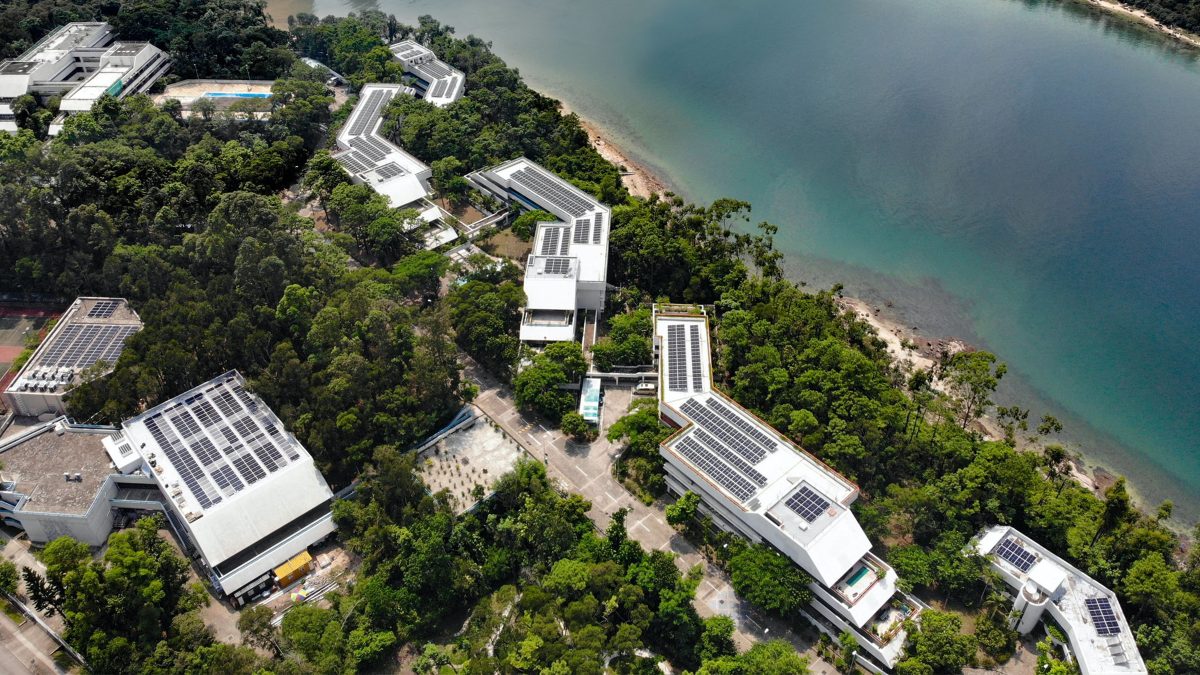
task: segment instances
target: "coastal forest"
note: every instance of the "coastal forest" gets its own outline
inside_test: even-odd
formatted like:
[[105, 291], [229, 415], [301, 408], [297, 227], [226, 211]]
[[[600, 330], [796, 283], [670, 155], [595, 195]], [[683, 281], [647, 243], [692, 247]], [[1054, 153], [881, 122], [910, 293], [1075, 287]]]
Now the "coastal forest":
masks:
[[[275, 79], [271, 112], [258, 123], [223, 113], [192, 115], [144, 96], [101, 100], [90, 113], [73, 114], [58, 137], [45, 137], [55, 102], [22, 101], [17, 119], [23, 131], [0, 142], [0, 289], [45, 303], [87, 294], [125, 296], [144, 319], [109, 376], [83, 385], [71, 399], [72, 417], [84, 423], [113, 424], [225, 370], [239, 369], [304, 444], [335, 488], [358, 481], [354, 496], [333, 505], [340, 538], [359, 561], [356, 582], [271, 624], [269, 611], [242, 612], [242, 645], [220, 642], [198, 616], [208, 593], [187, 583], [186, 564], [157, 534], [153, 520], [114, 534], [101, 557], [67, 538], [50, 543], [40, 554], [47, 571], [20, 573], [30, 602], [65, 621], [65, 637], [97, 673], [342, 673], [392, 670], [401, 651], [419, 673], [656, 673], [659, 659], [696, 675], [806, 673], [806, 662], [787, 642], [769, 641], [739, 653], [729, 618], [701, 618], [693, 605], [699, 570], [679, 570], [671, 554], [645, 550], [627, 534], [622, 511], [598, 530], [585, 499], [556, 488], [539, 462], [523, 461], [472, 511], [457, 515], [446, 494], [426, 492], [408, 449], [446, 424], [477, 392], [462, 372], [461, 352], [510, 385], [522, 408], [583, 438], [557, 385], [578, 377], [586, 361], [577, 344], [553, 345], [534, 357], [515, 339], [524, 297], [514, 264], [462, 266], [421, 248], [385, 200], [356, 185], [328, 153], [362, 83], [402, 81], [387, 42], [415, 38], [468, 76], [464, 98], [442, 109], [403, 95], [388, 107], [384, 133], [433, 168], [435, 185], [449, 198], [473, 199], [461, 175], [516, 156], [528, 156], [612, 206], [608, 334], [592, 348], [594, 360], [614, 366], [645, 364], [650, 356], [650, 303], [664, 300], [705, 305], [713, 318], [714, 378], [732, 397], [863, 488], [854, 514], [907, 589], [937, 607], [910, 629], [903, 675], [946, 673], [1007, 660], [1018, 639], [1005, 623], [1011, 601], [982, 558], [963, 552], [980, 527], [1013, 524], [1118, 593], [1152, 674], [1200, 672], [1200, 555], [1171, 524], [1171, 504], [1139, 511], [1121, 479], [1098, 496], [1071, 480], [1071, 455], [1053, 441], [1061, 427], [1050, 417], [1030, 426], [1027, 412], [992, 405], [1004, 365], [985, 351], [946, 356], [932, 371], [904, 372], [869, 326], [838, 306], [838, 287], [812, 291], [784, 278], [770, 223], [754, 224], [750, 204], [727, 198], [702, 206], [671, 195], [635, 198], [621, 186], [619, 170], [593, 150], [579, 119], [531, 88], [477, 36], [461, 36], [428, 16], [409, 26], [376, 11], [337, 18], [296, 15], [285, 32], [271, 27], [256, 0], [102, 2], [42, 0], [0, 8], [0, 44], [10, 57], [65, 20], [107, 19], [127, 38], [152, 40], [176, 59], [172, 79], [224, 77]], [[800, 627], [808, 577], [772, 551], [718, 531], [697, 511], [694, 495], [666, 505], [667, 519], [729, 575], [738, 593], [764, 611]], [[610, 437], [625, 446], [614, 472], [647, 501], [667, 499], [659, 443], [669, 433], [652, 406], [639, 405], [610, 429]], [[351, 100], [337, 109], [325, 75], [297, 60], [315, 57], [349, 78]], [[822, 642], [822, 658], [852, 673], [852, 644]], [[1045, 642], [1038, 671], [1066, 675], [1075, 668]], [[985, 414], [997, 415], [1008, 431], [1002, 439], [985, 439], [974, 423]], [[328, 218], [321, 229], [299, 210], [310, 198]], [[0, 566], [0, 584], [15, 590], [17, 573]]]

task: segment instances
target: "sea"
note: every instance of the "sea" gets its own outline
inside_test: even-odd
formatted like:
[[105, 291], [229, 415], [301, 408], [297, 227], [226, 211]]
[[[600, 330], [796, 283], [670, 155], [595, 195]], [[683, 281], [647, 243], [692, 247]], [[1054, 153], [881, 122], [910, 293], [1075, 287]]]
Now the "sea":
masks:
[[1127, 477], [1140, 501], [1152, 508], [1169, 498], [1181, 526], [1200, 519], [1200, 102], [1200, 55], [1154, 32], [1077, 2], [1048, 0], [276, 0], [271, 13], [307, 11], [323, 16], [377, 8], [411, 24], [423, 13], [485, 40], [535, 88], [561, 99], [602, 128], [619, 147], [664, 177], [691, 201], [730, 197], [751, 201], [754, 219], [773, 222], [789, 275], [815, 289], [837, 283], [927, 336], [956, 337], [995, 352], [1010, 368], [996, 401], [1055, 415], [1067, 426], [1062, 438], [1092, 464]]

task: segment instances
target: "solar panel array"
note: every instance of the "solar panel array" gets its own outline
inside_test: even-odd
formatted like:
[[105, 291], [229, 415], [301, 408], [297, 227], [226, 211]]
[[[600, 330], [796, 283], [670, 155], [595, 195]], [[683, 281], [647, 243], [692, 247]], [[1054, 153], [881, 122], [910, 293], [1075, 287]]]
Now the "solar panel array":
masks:
[[712, 410], [705, 407], [694, 399], [690, 399], [681, 406], [682, 412], [690, 417], [699, 426], [715, 436], [752, 464], [756, 464], [765, 458], [766, 452], [763, 448], [752, 441], [744, 434], [716, 415]]
[[443, 79], [437, 81], [432, 90], [430, 96], [434, 98], [441, 98], [445, 93], [449, 82]]
[[563, 228], [557, 227], [546, 228], [540, 251], [540, 255], [553, 255], [557, 253]]
[[768, 434], [756, 426], [748, 422], [725, 405], [713, 398], [707, 400], [706, 405], [727, 422], [747, 435], [768, 452], [774, 452], [777, 447], [775, 440]]
[[831, 505], [830, 501], [807, 485], [802, 485], [786, 502], [787, 507], [808, 523], [812, 523]]
[[361, 136], [367, 129], [368, 125], [372, 126], [379, 116], [382, 108], [392, 97], [394, 92], [390, 90], [376, 89], [369, 94], [365, 103], [361, 104], [361, 108], [355, 117], [349, 132], [351, 136]]
[[232, 377], [218, 382], [183, 400], [170, 403], [145, 418], [143, 423], [202, 510], [212, 507], [301, 457], [296, 444], [281, 431], [278, 418], [267, 408], [261, 405]]
[[127, 338], [138, 331], [140, 326], [134, 325], [67, 324], [48, 346], [46, 351], [37, 359], [37, 365], [42, 367], [84, 369], [89, 367], [101, 360], [113, 365], [122, 351]]
[[591, 222], [588, 218], [576, 219], [573, 233], [572, 242], [578, 244], [588, 244]]
[[695, 429], [694, 437], [761, 488], [766, 485], [766, 477], [725, 445], [701, 429]]
[[1036, 561], [1036, 556], [1028, 551], [1014, 538], [1008, 538], [1002, 542], [997, 548], [996, 553], [999, 557], [1007, 561], [1022, 572], [1027, 572]]
[[686, 459], [719, 484], [740, 501], [745, 502], [754, 494], [755, 489], [752, 483], [691, 438], [684, 437], [675, 446], [676, 450]]
[[690, 326], [691, 370], [692, 383], [693, 391], [698, 392], [703, 391], [702, 360], [700, 351], [701, 345], [698, 325], [694, 324]]
[[428, 75], [427, 80], [431, 82], [437, 80], [453, 76], [453, 71], [442, 62], [436, 60], [432, 60], [427, 62], [419, 64], [415, 64], [413, 68], [418, 74]]
[[374, 163], [382, 162], [387, 156], [391, 150], [385, 144], [375, 137], [370, 135], [357, 137], [350, 139], [350, 145], [359, 151], [370, 160]]
[[601, 241], [603, 225], [604, 213], [602, 212], [597, 212], [594, 217], [593, 240], [593, 244], [599, 244]]
[[571, 261], [567, 258], [550, 258], [545, 261], [544, 272], [546, 274], [561, 275], [565, 276], [569, 274]]
[[668, 358], [668, 390], [675, 392], [687, 392], [687, 371], [686, 346], [684, 342], [684, 325], [673, 324], [667, 326]]
[[382, 178], [387, 179], [406, 174], [404, 169], [398, 164], [394, 162], [390, 162], [377, 167], [376, 166], [376, 171]]
[[1100, 598], [1090, 598], [1085, 600], [1085, 605], [1098, 635], [1103, 636], [1118, 635], [1121, 631], [1120, 621], [1107, 597]]
[[338, 154], [335, 158], [344, 165], [348, 167], [351, 173], [362, 173], [371, 169], [372, 164], [364, 157], [354, 150], [343, 152]]
[[520, 169], [512, 174], [511, 178], [522, 184], [527, 190], [560, 208], [572, 217], [579, 217], [593, 209], [593, 203], [573, 191], [557, 181], [536, 170], [526, 167]]
[[120, 300], [98, 300], [86, 314], [86, 318], [110, 318], [114, 313], [120, 304]]

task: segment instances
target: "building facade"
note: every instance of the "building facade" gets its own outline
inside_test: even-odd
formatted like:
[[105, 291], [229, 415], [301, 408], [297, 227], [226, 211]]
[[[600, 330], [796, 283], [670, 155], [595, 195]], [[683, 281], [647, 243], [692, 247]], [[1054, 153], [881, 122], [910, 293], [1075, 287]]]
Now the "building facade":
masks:
[[659, 418], [678, 430], [661, 444], [669, 488], [678, 495], [688, 490], [700, 496], [705, 510], [717, 525], [754, 542], [767, 544], [805, 570], [813, 579], [810, 615], [835, 633], [849, 630], [861, 647], [859, 656], [887, 669], [896, 665], [903, 653], [906, 621], [917, 617], [925, 605], [897, 589], [897, 575], [889, 565], [871, 552], [872, 545], [849, 509], [860, 493], [854, 485], [713, 387], [708, 319], [701, 307], [659, 305], [654, 310], [654, 349], [659, 368]]
[[1049, 616], [1066, 634], [1076, 663], [1082, 675], [1134, 675], [1148, 672], [1115, 594], [1035, 541], [1010, 526], [997, 525], [980, 532], [972, 544], [976, 552], [987, 557], [991, 566], [1014, 591], [1014, 603], [1009, 626], [1026, 635]]
[[60, 131], [65, 116], [73, 112], [90, 110], [93, 104], [106, 94], [119, 98], [144, 91], [169, 70], [170, 58], [152, 44], [136, 42], [114, 42], [115, 36], [110, 25], [103, 22], [76, 22], [64, 25], [53, 31], [20, 56], [0, 63], [0, 130], [16, 133], [18, 129], [12, 107], [13, 99], [26, 94], [42, 97], [61, 96], [60, 109], [62, 113], [51, 126], [51, 135]]
[[605, 305], [607, 289], [608, 238], [612, 211], [592, 196], [529, 159], [518, 158], [489, 169], [469, 174], [466, 179], [479, 189], [506, 204], [525, 210], [546, 211], [558, 219], [539, 223], [535, 233], [533, 250], [526, 263], [524, 287], [527, 301], [520, 328], [520, 340], [532, 343], [544, 343], [573, 340], [583, 311], [601, 312]]
[[125, 341], [143, 327], [136, 312], [121, 298], [80, 297], [76, 299], [2, 393], [5, 406], [19, 416], [66, 415], [66, 400], [72, 390], [89, 377], [99, 377], [111, 371], [124, 348]]
[[181, 543], [204, 567], [214, 588], [239, 605], [276, 583], [275, 570], [335, 532], [331, 509], [334, 496], [309, 454], [266, 405], [246, 389], [243, 376], [232, 370], [124, 422], [120, 428], [73, 425], [64, 418], [42, 424], [0, 443], [0, 515], [7, 524], [24, 529], [34, 543], [43, 544], [65, 534], [96, 547], [103, 544], [121, 512], [162, 512]]

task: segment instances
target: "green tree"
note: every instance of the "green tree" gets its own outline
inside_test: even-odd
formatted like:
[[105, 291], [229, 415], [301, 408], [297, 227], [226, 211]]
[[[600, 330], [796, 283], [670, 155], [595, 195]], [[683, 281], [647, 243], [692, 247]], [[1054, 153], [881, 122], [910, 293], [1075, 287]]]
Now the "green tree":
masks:
[[726, 615], [716, 615], [704, 620], [704, 629], [700, 637], [699, 655], [702, 661], [706, 661], [723, 657], [736, 655], [736, 648], [732, 638], [735, 628], [733, 620]]
[[787, 618], [812, 599], [808, 586], [813, 580], [789, 559], [761, 544], [755, 544], [743, 548], [730, 558], [729, 567], [733, 588], [744, 598], [763, 609]]
[[572, 411], [562, 415], [561, 426], [561, 430], [566, 434], [570, 436], [577, 442], [583, 443], [594, 439], [598, 433], [594, 427], [589, 424], [578, 412]]
[[238, 617], [237, 626], [242, 636], [243, 642], [252, 646], [269, 651], [277, 657], [283, 656], [279, 640], [279, 631], [273, 624], [274, 612], [268, 607], [261, 605], [257, 605], [242, 610]]
[[913, 657], [926, 665], [935, 673], [957, 673], [972, 662], [976, 648], [976, 644], [973, 636], [961, 634], [961, 619], [956, 615], [935, 610], [925, 610], [921, 615], [919, 624], [910, 621], [907, 627], [909, 644], [908, 648]]
[[973, 351], [969, 352], [959, 352], [950, 357], [944, 369], [944, 377], [959, 404], [959, 423], [964, 430], [968, 424], [987, 412], [988, 408], [992, 405], [991, 397], [1006, 372], [1006, 365], [997, 363], [995, 355], [985, 351]]
[[666, 519], [669, 524], [678, 527], [692, 521], [696, 517], [700, 500], [700, 496], [690, 491], [686, 491], [682, 496], [672, 504], [666, 507], [665, 512]]

